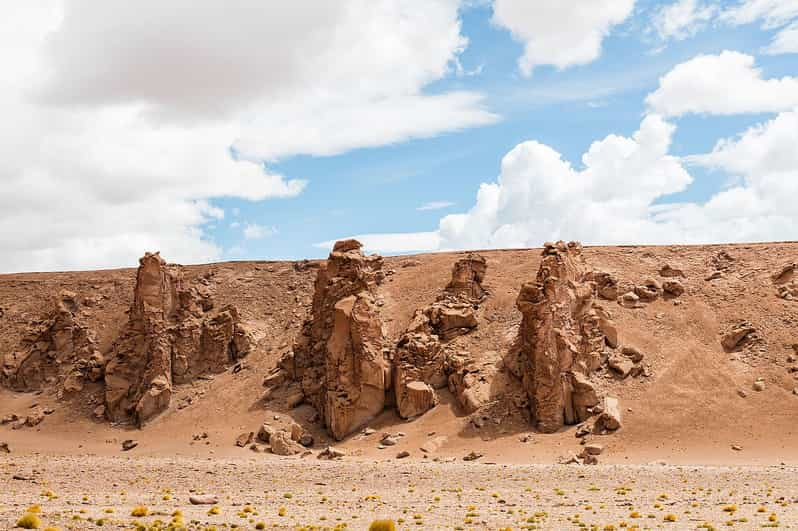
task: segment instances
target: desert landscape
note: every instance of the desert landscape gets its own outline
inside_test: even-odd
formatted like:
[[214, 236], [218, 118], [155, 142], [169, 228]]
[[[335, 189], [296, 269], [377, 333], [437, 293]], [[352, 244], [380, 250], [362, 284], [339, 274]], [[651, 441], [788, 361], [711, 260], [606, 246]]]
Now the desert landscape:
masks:
[[0, 351], [3, 355], [0, 396], [0, 525], [10, 529], [26, 518], [43, 528], [198, 529], [365, 529], [381, 518], [407, 529], [736, 528], [789, 527], [798, 523], [798, 427], [798, 244], [789, 242], [745, 245], [584, 247], [575, 242], [547, 242], [542, 249], [495, 250], [384, 257], [363, 254], [359, 241], [339, 241], [326, 261], [232, 262], [192, 266], [172, 265], [157, 253], [145, 253], [136, 269], [56, 273], [21, 273], [0, 276]]

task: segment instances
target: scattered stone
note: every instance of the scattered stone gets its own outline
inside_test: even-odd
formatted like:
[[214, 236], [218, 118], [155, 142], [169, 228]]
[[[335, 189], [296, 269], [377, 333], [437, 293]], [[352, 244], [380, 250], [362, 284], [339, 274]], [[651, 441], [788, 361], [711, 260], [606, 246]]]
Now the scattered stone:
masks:
[[584, 447], [584, 452], [590, 455], [598, 455], [602, 454], [604, 449], [603, 445], [596, 443], [587, 443]]
[[765, 390], [765, 384], [764, 380], [756, 380], [753, 384], [753, 386], [752, 386], [755, 391], [760, 392]]
[[376, 430], [372, 428], [368, 427], [369, 428], [365, 428], [363, 433], [365, 436], [369, 436], [377, 432], [376, 431]]
[[621, 415], [618, 398], [605, 397], [602, 403], [602, 412], [599, 416], [596, 422], [597, 426], [608, 431], [615, 431], [621, 427]]
[[381, 440], [380, 443], [384, 446], [393, 446], [397, 444], [399, 439], [395, 436], [389, 434], [385, 434]]
[[284, 430], [279, 430], [270, 436], [270, 440], [271, 450], [273, 454], [284, 456], [296, 455], [305, 451], [305, 448], [291, 439], [290, 433]]
[[440, 449], [441, 446], [449, 439], [445, 436], [441, 435], [434, 438], [430, 440], [425, 442], [420, 448], [421, 451], [425, 453], [433, 453]]
[[0, 453], [10, 454], [11, 452], [9, 445], [5, 442], [0, 442]]
[[19, 419], [18, 415], [14, 414], [7, 414], [1, 419], [0, 420], [0, 425], [3, 425], [12, 423], [18, 421]]
[[257, 433], [257, 439], [264, 443], [270, 443], [270, 437], [274, 434], [276, 430], [268, 424], [262, 424]]
[[631, 373], [635, 366], [632, 360], [624, 356], [612, 355], [608, 361], [608, 366], [622, 378], [626, 378]]
[[190, 495], [189, 500], [190, 504], [195, 505], [214, 505], [218, 503], [218, 497], [211, 495]]
[[575, 432], [575, 436], [578, 438], [582, 438], [587, 436], [588, 435], [592, 432], [592, 428], [586, 423], [583, 423], [578, 426]]
[[397, 459], [401, 459], [409, 457], [410, 455], [409, 451], [405, 450], [398, 453], [397, 453], [396, 457]]
[[122, 442], [121, 446], [123, 451], [129, 451], [137, 447], [138, 446], [138, 442], [134, 440], [130, 439], [127, 439]]
[[636, 363], [640, 363], [644, 358], [643, 353], [639, 351], [636, 347], [630, 346], [624, 346], [621, 351], [623, 355], [627, 357]]
[[706, 276], [705, 276], [704, 280], [706, 281], [710, 281], [719, 279], [723, 277], [724, 275], [722, 271], [713, 271], [713, 272]]
[[738, 389], [737, 392], [737, 393], [741, 398], [745, 398], [748, 396], [746, 391], [742, 389]]
[[728, 351], [732, 351], [736, 349], [752, 334], [756, 332], [755, 327], [750, 323], [744, 321], [734, 325], [721, 336], [721, 345]]
[[682, 266], [675, 264], [666, 263], [660, 268], [659, 272], [660, 276], [668, 278], [677, 277], [685, 278], [686, 276]]
[[663, 292], [662, 286], [656, 279], [650, 278], [644, 281], [643, 284], [634, 288], [634, 292], [639, 298], [642, 301], [650, 302], [656, 300]]
[[475, 452], [476, 451], [471, 451], [470, 453], [463, 457], [463, 461], [474, 461], [484, 456], [483, 455], [483, 454]]
[[339, 459], [343, 458], [346, 454], [342, 450], [329, 446], [328, 446], [316, 457], [319, 459]]
[[732, 445], [731, 448], [732, 450], [737, 451], [741, 451], [743, 450], [742, 446], [738, 445]]
[[684, 286], [681, 281], [675, 280], [668, 280], [663, 283], [663, 291], [669, 295], [674, 297], [678, 297], [684, 294], [686, 290]]
[[241, 447], [246, 447], [252, 443], [254, 438], [254, 432], [245, 432], [238, 435], [235, 442], [236, 446]]
[[630, 291], [623, 294], [618, 300], [619, 304], [624, 307], [629, 308], [640, 308], [640, 297], [635, 293]]
[[99, 420], [106, 418], [105, 417], [106, 408], [105, 405], [101, 404], [102, 405], [99, 405], [93, 409], [93, 416]]

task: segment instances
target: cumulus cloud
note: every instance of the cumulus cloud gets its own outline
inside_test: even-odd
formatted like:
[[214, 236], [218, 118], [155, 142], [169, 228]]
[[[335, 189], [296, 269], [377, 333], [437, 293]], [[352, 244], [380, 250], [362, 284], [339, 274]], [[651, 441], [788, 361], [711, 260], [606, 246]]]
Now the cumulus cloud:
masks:
[[717, 11], [717, 6], [710, 4], [705, 5], [696, 0], [678, 0], [672, 4], [664, 6], [657, 11], [653, 18], [653, 24], [660, 38], [681, 40], [692, 36], [706, 25], [715, 15]]
[[[720, 141], [710, 153], [680, 159], [668, 154], [675, 126], [656, 115], [646, 116], [632, 137], [612, 135], [593, 143], [582, 157], [582, 169], [576, 169], [554, 149], [535, 141], [522, 142], [504, 156], [497, 181], [480, 185], [474, 206], [468, 212], [442, 217], [436, 233], [419, 233], [417, 244], [427, 244], [421, 250], [532, 247], [548, 240], [575, 239], [591, 244], [622, 244], [713, 243], [735, 241], [761, 241], [794, 239], [798, 229], [798, 211], [794, 203], [798, 192], [798, 113], [796, 109], [781, 113], [772, 120], [751, 128], [738, 137]], [[738, 184], [720, 191], [704, 204], [666, 202], [668, 195], [685, 190], [693, 180], [684, 163], [717, 169], [737, 178]], [[396, 251], [415, 239], [414, 234], [362, 235], [375, 248]]]
[[678, 65], [661, 78], [658, 89], [647, 96], [646, 103], [652, 111], [667, 116], [677, 116], [689, 113], [703, 113], [721, 115], [746, 113], [777, 112], [790, 109], [798, 104], [798, 77], [785, 77], [778, 79], [763, 79], [761, 70], [755, 66], [755, 60], [753, 56], [731, 51], [725, 51], [717, 55], [701, 55]]
[[212, 202], [221, 196], [256, 201], [298, 195], [307, 183], [271, 172], [267, 163], [296, 154], [330, 155], [359, 147], [381, 145], [489, 123], [498, 118], [484, 108], [479, 94], [464, 92], [425, 93], [425, 87], [450, 73], [468, 41], [460, 34], [459, 0], [372, 1], [368, 0], [269, 2], [238, 0], [223, 3], [180, 0], [173, 2], [111, 0], [99, 3], [86, 0], [30, 1], [6, 11], [0, 22], [0, 180], [3, 184], [0, 215], [0, 271], [118, 266], [132, 264], [145, 249], [160, 249], [169, 260], [192, 262], [218, 258], [222, 251], [207, 233], [208, 224], [224, 214]]
[[551, 65], [560, 68], [589, 63], [597, 59], [601, 54], [603, 40], [615, 25], [620, 24], [631, 15], [636, 0], [561, 0], [549, 2], [522, 0], [494, 0], [493, 22], [511, 32], [513, 38], [524, 45], [524, 52], [519, 61], [519, 68], [524, 75], [529, 76], [537, 65]]
[[794, 0], [742, 0], [736, 5], [723, 11], [722, 18], [725, 22], [735, 25], [740, 25], [760, 22], [763, 30], [770, 30], [781, 28], [776, 34], [770, 44], [764, 51], [771, 54], [798, 53], [798, 3]]

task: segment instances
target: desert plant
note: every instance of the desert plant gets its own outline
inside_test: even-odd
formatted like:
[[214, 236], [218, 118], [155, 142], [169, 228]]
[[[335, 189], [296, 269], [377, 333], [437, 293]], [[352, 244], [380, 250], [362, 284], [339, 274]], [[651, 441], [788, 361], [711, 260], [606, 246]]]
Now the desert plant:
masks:
[[17, 521], [16, 526], [17, 527], [25, 529], [39, 529], [42, 525], [39, 517], [35, 514], [29, 512], [25, 514]]
[[396, 527], [394, 521], [387, 519], [381, 520], [376, 520], [371, 523], [369, 527], [369, 531], [396, 531]]

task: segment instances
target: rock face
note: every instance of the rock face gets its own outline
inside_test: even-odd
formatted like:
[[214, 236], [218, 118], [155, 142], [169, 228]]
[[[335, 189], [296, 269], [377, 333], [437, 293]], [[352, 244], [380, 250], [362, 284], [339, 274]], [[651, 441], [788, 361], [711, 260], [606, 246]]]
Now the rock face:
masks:
[[82, 390], [84, 381], [97, 381], [102, 379], [105, 364], [104, 359], [97, 346], [97, 342], [93, 331], [80, 323], [78, 299], [75, 293], [63, 290], [56, 298], [53, 310], [45, 317], [31, 324], [21, 343], [19, 350], [8, 354], [4, 357], [0, 379], [5, 386], [18, 391], [41, 390], [45, 384], [61, 385], [67, 392]]
[[[436, 302], [416, 311], [412, 321], [398, 343], [393, 356], [394, 391], [399, 415], [404, 418], [411, 418], [422, 414], [436, 405], [438, 400], [435, 390], [449, 385], [465, 409], [470, 412], [476, 409], [475, 401], [466, 396], [464, 387], [466, 371], [458, 364], [455, 368], [450, 362], [451, 357], [446, 350], [446, 342], [475, 329], [478, 324], [475, 307], [487, 294], [482, 284], [487, 270], [486, 260], [480, 255], [470, 254], [455, 263], [452, 270], [452, 278]], [[452, 378], [454, 371], [462, 376]]]
[[173, 383], [186, 383], [202, 373], [225, 371], [226, 365], [249, 353], [253, 343], [251, 335], [240, 322], [236, 308], [228, 306], [214, 312], [207, 296], [196, 289], [186, 286], [180, 266], [167, 264], [158, 253], [147, 253], [140, 259], [133, 301], [129, 311], [129, 319], [120, 336], [115, 342], [105, 372], [106, 398], [106, 414], [111, 420], [120, 422], [133, 421], [140, 424], [166, 409], [170, 403]]
[[589, 409], [598, 404], [599, 400], [596, 391], [588, 376], [600, 365], [606, 339], [599, 322], [604, 321], [605, 328], [611, 324], [605, 311], [594, 304], [593, 296], [595, 285], [582, 256], [580, 243], [558, 243], [544, 245], [542, 262], [535, 281], [523, 285], [517, 300], [517, 306], [523, 316], [519, 331], [520, 367], [524, 386], [529, 398], [532, 417], [541, 431], [552, 432], [567, 424], [575, 424], [585, 420], [590, 414]]
[[487, 269], [487, 262], [485, 258], [477, 254], [469, 254], [466, 258], [458, 260], [454, 265], [452, 272], [452, 278], [446, 288], [447, 292], [458, 297], [473, 300], [481, 300], [486, 294], [482, 285]]
[[385, 393], [390, 384], [390, 365], [383, 352], [384, 335], [374, 295], [375, 288], [383, 279], [382, 258], [376, 255], [365, 257], [361, 250], [362, 245], [353, 239], [336, 242], [325, 266], [319, 269], [316, 280], [311, 317], [304, 324], [302, 333], [294, 345], [293, 367], [287, 372], [300, 381], [305, 398], [317, 409], [333, 437], [338, 440], [355, 431], [382, 411], [385, 405]]

